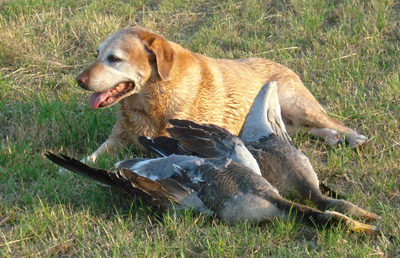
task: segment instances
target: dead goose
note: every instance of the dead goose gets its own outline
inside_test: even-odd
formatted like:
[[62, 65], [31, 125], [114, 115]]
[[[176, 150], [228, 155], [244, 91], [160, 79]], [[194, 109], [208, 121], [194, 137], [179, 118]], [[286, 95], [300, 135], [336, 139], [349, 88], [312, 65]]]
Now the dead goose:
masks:
[[48, 152], [45, 156], [55, 163], [69, 170], [81, 175], [86, 176], [104, 184], [121, 189], [132, 195], [141, 195], [147, 204], [163, 209], [167, 208], [173, 204], [178, 209], [185, 209], [189, 208], [207, 215], [215, 213], [221, 218], [229, 222], [235, 222], [243, 220], [256, 221], [263, 221], [275, 218], [288, 218], [292, 214], [296, 214], [296, 218], [300, 218], [309, 224], [315, 224], [321, 226], [332, 226], [342, 224], [346, 225], [353, 231], [371, 233], [378, 231], [377, 227], [361, 223], [336, 212], [327, 211], [323, 212], [309, 207], [290, 202], [279, 195], [278, 191], [265, 179], [246, 166], [235, 162], [229, 159], [205, 159], [192, 156], [172, 155], [167, 157], [154, 159], [133, 159], [120, 162], [116, 164], [116, 171], [109, 171], [92, 168], [72, 158], [63, 155], [57, 156]]
[[380, 217], [375, 214], [364, 210], [347, 201], [336, 199], [323, 195], [320, 190], [317, 176], [308, 158], [291, 144], [291, 140], [285, 129], [280, 113], [281, 113], [277, 95], [276, 82], [269, 82], [263, 86], [256, 97], [243, 125], [240, 135], [240, 139], [223, 129], [213, 125], [201, 125], [185, 120], [169, 120], [173, 127], [166, 129], [174, 139], [170, 139], [166, 137], [158, 137], [154, 139], [139, 137], [139, 142], [157, 155], [184, 154], [192, 154], [204, 157], [231, 158], [235, 161], [250, 167], [248, 160], [250, 160], [249, 153], [244, 150], [242, 140], [255, 158], [264, 177], [283, 194], [290, 194], [295, 193], [301, 198], [311, 200], [321, 210], [332, 209], [345, 214], [374, 220]]

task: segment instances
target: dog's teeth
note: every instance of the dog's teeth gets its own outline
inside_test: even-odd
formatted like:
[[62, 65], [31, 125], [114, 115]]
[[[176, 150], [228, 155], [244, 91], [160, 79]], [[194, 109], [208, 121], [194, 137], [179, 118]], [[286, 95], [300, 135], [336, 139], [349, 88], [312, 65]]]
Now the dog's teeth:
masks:
[[115, 89], [113, 90], [119, 90], [121, 86], [121, 84], [119, 84], [113, 88]]

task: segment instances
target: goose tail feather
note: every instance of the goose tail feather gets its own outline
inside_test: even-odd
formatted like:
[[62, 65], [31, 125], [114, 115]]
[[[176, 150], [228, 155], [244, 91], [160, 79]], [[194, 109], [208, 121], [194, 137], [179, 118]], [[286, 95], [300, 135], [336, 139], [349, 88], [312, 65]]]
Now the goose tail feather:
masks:
[[112, 172], [104, 170], [91, 167], [71, 157], [64, 155], [60, 154], [60, 157], [50, 152], [46, 152], [45, 156], [54, 163], [70, 171], [93, 180], [104, 185], [112, 187], [116, 187], [116, 183], [110, 178], [109, 173], [113, 173]]

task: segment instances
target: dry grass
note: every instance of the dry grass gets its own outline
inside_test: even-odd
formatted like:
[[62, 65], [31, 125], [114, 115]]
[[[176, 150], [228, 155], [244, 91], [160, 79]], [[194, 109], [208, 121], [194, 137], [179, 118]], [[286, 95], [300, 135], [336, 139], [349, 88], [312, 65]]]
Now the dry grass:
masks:
[[[209, 257], [307, 256], [318, 257], [396, 257], [400, 255], [399, 226], [400, 216], [399, 168], [400, 70], [400, 4], [394, 1], [349, 1], [302, 1], [298, 0], [278, 1], [189, 1], [185, 0], [163, 1], [75, 1], [16, 0], [0, 2], [0, 193], [0, 255], [6, 257], [92, 256]], [[238, 58], [253, 56], [265, 57], [288, 66], [299, 74], [307, 86], [331, 114], [370, 137], [369, 145], [355, 152], [346, 147], [328, 148], [317, 139], [299, 133], [294, 142], [311, 160], [321, 180], [345, 196], [348, 200], [381, 214], [382, 218], [377, 224], [384, 234], [377, 236], [352, 235], [344, 229], [328, 231], [315, 229], [289, 222], [276, 221], [263, 225], [251, 225], [244, 223], [233, 226], [185, 213], [180, 218], [160, 217], [150, 212], [138, 202], [131, 202], [125, 195], [101, 187], [89, 181], [69, 174], [61, 176], [56, 173], [57, 168], [43, 158], [44, 150], [61, 151], [79, 158], [91, 152], [106, 139], [115, 120], [115, 108], [92, 112], [86, 103], [87, 94], [77, 87], [73, 76], [94, 59], [96, 47], [108, 34], [128, 24], [137, 24], [160, 33], [172, 40], [192, 50], [213, 57]], [[125, 156], [127, 152], [123, 152], [111, 159], [105, 156], [99, 166], [108, 168], [117, 160]]]

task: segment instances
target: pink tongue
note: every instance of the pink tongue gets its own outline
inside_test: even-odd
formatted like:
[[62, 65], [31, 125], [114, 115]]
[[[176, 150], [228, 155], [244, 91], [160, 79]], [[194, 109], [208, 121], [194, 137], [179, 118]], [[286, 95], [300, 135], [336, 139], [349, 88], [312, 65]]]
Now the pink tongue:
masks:
[[96, 92], [91, 95], [88, 101], [91, 108], [96, 109], [97, 109], [101, 102], [103, 102], [108, 96], [109, 91], [104, 91], [106, 92]]

